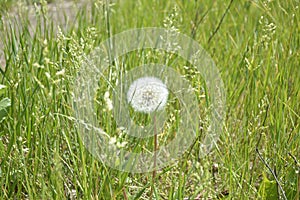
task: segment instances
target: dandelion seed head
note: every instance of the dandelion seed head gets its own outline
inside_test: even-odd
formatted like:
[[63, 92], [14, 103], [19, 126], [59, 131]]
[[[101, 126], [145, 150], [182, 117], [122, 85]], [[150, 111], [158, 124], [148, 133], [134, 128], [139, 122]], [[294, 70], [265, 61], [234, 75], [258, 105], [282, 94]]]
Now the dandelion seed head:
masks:
[[168, 97], [169, 92], [166, 86], [160, 79], [153, 77], [144, 77], [136, 80], [131, 84], [128, 90], [127, 95], [127, 100], [131, 105], [135, 111], [146, 113], [150, 113], [156, 110], [162, 110], [166, 104]]

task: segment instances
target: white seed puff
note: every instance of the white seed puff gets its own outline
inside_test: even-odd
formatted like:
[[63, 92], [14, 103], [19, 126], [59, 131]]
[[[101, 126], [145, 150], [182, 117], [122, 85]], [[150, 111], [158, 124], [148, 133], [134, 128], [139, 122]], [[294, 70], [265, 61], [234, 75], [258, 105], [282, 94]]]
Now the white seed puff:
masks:
[[146, 113], [150, 113], [156, 110], [162, 110], [166, 104], [166, 103], [168, 99], [168, 95], [169, 93], [166, 85], [159, 79], [155, 77], [144, 77], [136, 80], [131, 84], [128, 90], [127, 95], [127, 100], [135, 111]]

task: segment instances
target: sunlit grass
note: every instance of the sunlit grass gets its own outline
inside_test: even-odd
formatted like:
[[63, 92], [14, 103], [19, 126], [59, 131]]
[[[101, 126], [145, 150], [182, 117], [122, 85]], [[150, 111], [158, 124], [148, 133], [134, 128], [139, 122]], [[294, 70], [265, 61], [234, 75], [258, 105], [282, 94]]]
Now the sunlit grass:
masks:
[[[0, 199], [149, 199], [151, 188], [151, 173], [133, 174], [118, 171], [105, 166], [87, 151], [80, 137], [72, 109], [74, 80], [87, 54], [108, 37], [131, 28], [150, 27], [174, 28], [198, 41], [213, 58], [222, 76], [227, 93], [226, 106], [226, 117], [218, 146], [208, 155], [202, 158], [199, 152], [201, 136], [178, 163], [157, 172], [153, 198], [158, 199], [217, 199], [265, 199], [270, 195], [283, 197], [271, 172], [259, 158], [256, 148], [275, 173], [288, 199], [299, 199], [300, 191], [300, 129], [299, 125], [300, 105], [300, 69], [299, 2], [295, 0], [263, 2], [251, 1], [234, 1], [218, 30], [208, 43], [230, 1], [173, 1], [122, 0], [109, 4], [97, 0], [84, 4], [80, 4], [81, 8], [72, 7], [65, 10], [59, 10], [60, 16], [67, 16], [52, 21], [53, 9], [53, 4], [43, 2], [35, 7], [29, 1], [25, 1], [32, 12], [16, 6], [16, 2], [1, 1], [0, 8], [2, 19], [0, 25], [1, 70], [0, 85], [6, 85], [5, 90], [1, 90], [0, 100], [9, 98], [11, 105], [5, 109], [5, 118], [0, 125]], [[108, 81], [113, 85], [118, 75], [144, 63], [147, 58], [152, 62], [170, 65], [183, 74], [195, 89], [201, 114], [205, 115], [207, 111], [207, 102], [203, 80], [187, 63], [173, 55], [148, 51], [134, 52], [120, 58], [116, 65], [104, 72], [105, 80], [99, 80], [98, 105], [99, 122], [107, 133], [121, 141], [129, 140], [127, 148], [139, 151], [152, 149], [152, 143], [147, 141], [137, 144], [125, 135], [125, 131], [115, 124], [113, 116], [106, 110], [103, 95], [108, 91], [112, 94]], [[207, 119], [203, 118], [198, 131], [200, 136], [204, 134], [207, 128]], [[167, 111], [177, 117], [176, 109]], [[171, 138], [158, 138], [165, 143]], [[176, 108], [176, 102], [167, 108]], [[123, 132], [123, 138], [117, 138]], [[170, 130], [176, 127], [173, 123]]]

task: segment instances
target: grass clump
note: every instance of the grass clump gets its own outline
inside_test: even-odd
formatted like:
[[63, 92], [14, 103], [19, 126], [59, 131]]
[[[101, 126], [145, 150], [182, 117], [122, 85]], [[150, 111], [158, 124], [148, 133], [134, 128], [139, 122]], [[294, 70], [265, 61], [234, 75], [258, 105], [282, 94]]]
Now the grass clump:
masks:
[[[131, 1], [127, 0], [110, 2], [94, 0], [80, 4], [80, 8], [75, 9], [76, 6], [59, 11], [60, 20], [53, 20], [56, 13], [51, 13], [55, 4], [48, 4], [43, 1], [36, 5], [10, 11], [6, 9], [17, 4], [11, 1], [0, 1], [0, 8], [2, 15], [0, 28], [1, 66], [0, 85], [6, 85], [5, 90], [1, 90], [0, 99], [10, 99], [10, 106], [5, 108], [5, 117], [1, 118], [0, 131], [0, 199], [149, 199], [153, 187], [153, 199], [267, 199], [273, 197], [292, 199], [300, 199], [300, 177], [299, 173], [300, 151], [300, 129], [299, 124], [300, 100], [299, 25], [299, 5], [295, 0], [279, 1], [233, 1], [212, 2], [186, 1]], [[104, 165], [90, 154], [85, 147], [78, 131], [72, 107], [75, 78], [87, 54], [93, 51], [101, 42], [115, 34], [131, 28], [164, 27], [186, 34], [196, 40], [205, 48], [217, 65], [223, 79], [227, 94], [226, 105], [226, 117], [217, 147], [209, 155], [202, 157], [198, 154], [201, 147], [200, 137], [178, 162], [157, 172], [154, 187], [151, 183], [151, 173], [132, 174], [115, 170]], [[126, 137], [126, 129], [117, 126], [114, 120], [113, 113], [103, 109], [111, 95], [104, 97], [105, 93], [113, 94], [112, 88], [120, 74], [124, 73], [144, 63], [145, 59], [173, 66], [189, 81], [195, 90], [201, 114], [205, 116], [208, 109], [205, 84], [200, 74], [183, 60], [169, 53], [146, 50], [132, 52], [120, 58], [107, 71], [103, 72], [104, 77], [99, 82], [97, 111], [100, 123], [109, 135], [126, 148], [140, 151], [153, 149], [152, 140], [139, 142]], [[174, 116], [167, 131], [175, 129], [180, 116], [175, 109], [177, 101], [167, 107], [169, 114]], [[198, 135], [205, 134], [208, 127], [207, 118], [200, 116]], [[162, 136], [160, 143], [167, 142], [170, 138]]]

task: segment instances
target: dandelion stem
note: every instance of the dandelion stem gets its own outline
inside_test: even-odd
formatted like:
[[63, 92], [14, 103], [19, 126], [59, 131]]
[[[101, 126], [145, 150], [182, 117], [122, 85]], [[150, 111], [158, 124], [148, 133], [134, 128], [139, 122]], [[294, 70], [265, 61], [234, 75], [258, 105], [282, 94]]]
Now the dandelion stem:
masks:
[[152, 173], [152, 180], [151, 195], [150, 199], [152, 199], [153, 194], [154, 190], [155, 181], [156, 175], [156, 168], [157, 152], [157, 137], [156, 122], [156, 117], [155, 114], [153, 118], [154, 128], [154, 150], [153, 148], [154, 152], [154, 169]]
[[157, 137], [156, 122], [156, 118], [154, 114], [154, 120], [153, 118], [154, 124], [154, 167], [153, 176], [154, 174], [153, 178], [155, 178], [156, 172], [156, 167], [157, 151]]

